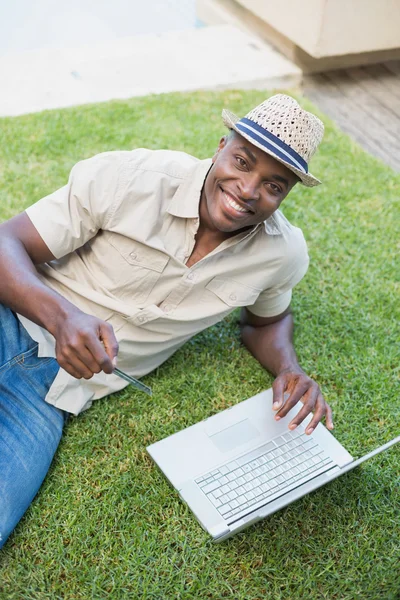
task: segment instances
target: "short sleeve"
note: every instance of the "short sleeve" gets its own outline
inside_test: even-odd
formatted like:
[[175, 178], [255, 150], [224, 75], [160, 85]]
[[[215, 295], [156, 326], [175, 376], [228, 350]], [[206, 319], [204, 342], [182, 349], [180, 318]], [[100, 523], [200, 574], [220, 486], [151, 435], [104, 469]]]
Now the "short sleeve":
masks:
[[290, 241], [285, 259], [281, 267], [277, 272], [274, 284], [269, 288], [263, 291], [252, 306], [247, 307], [250, 312], [260, 317], [272, 317], [280, 314], [286, 310], [290, 304], [292, 296], [292, 289], [299, 283], [306, 273], [308, 268], [309, 262], [307, 247], [302, 233], [300, 229], [294, 228], [295, 232]]
[[124, 153], [116, 152], [110, 152], [97, 155], [92, 158], [79, 162], [72, 168], [67, 185], [40, 200], [26, 210], [28, 216], [49, 249], [56, 258], [60, 258], [82, 246], [104, 228], [120, 193], [119, 175], [124, 162]]

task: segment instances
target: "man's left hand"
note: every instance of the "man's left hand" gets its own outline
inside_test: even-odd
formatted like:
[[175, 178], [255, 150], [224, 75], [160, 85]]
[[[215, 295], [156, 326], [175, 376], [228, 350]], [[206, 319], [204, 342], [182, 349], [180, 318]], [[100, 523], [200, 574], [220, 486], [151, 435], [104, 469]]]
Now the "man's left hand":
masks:
[[317, 383], [309, 377], [299, 368], [286, 369], [279, 373], [273, 384], [273, 409], [278, 411], [274, 418], [278, 420], [286, 415], [297, 403], [300, 399], [304, 405], [298, 413], [292, 420], [289, 425], [289, 430], [294, 430], [304, 419], [311, 411], [315, 414], [306, 429], [306, 434], [311, 434], [320, 421], [325, 417], [327, 429], [333, 430], [332, 410], [326, 402]]

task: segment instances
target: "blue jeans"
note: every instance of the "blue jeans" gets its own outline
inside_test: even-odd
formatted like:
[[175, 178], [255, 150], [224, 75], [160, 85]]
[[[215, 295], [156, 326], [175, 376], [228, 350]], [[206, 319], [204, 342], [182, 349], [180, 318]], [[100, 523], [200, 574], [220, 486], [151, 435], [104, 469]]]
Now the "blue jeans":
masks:
[[31, 503], [47, 473], [61, 438], [66, 413], [47, 403], [44, 399], [60, 367], [54, 358], [37, 358], [37, 343], [33, 341], [12, 311], [0, 304], [0, 549]]

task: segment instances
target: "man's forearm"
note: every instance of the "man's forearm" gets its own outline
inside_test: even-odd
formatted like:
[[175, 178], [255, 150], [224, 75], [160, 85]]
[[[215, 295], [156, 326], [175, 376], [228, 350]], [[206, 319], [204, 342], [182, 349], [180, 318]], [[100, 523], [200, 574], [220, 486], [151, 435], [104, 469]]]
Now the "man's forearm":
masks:
[[289, 423], [289, 429], [294, 429], [301, 423], [310, 412], [315, 412], [306, 429], [306, 434], [311, 434], [322, 418], [326, 416], [327, 428], [333, 429], [332, 411], [330, 407], [325, 401], [318, 385], [311, 378], [306, 375], [299, 365], [293, 345], [293, 318], [288, 308], [276, 322], [265, 323], [265, 319], [253, 315], [245, 309], [242, 313], [241, 321], [242, 327], [242, 340], [247, 348], [263, 367], [273, 374], [276, 378], [272, 386], [273, 390], [273, 410], [277, 411], [274, 418], [278, 420], [286, 416], [291, 409], [295, 407], [299, 400], [303, 401], [304, 406]]
[[280, 320], [274, 323], [258, 327], [247, 324], [242, 321], [242, 328], [241, 332], [243, 343], [254, 357], [258, 360], [263, 367], [276, 376], [283, 371], [287, 369], [300, 369], [295, 351], [293, 345], [293, 319], [291, 314], [288, 314]]
[[99, 318], [85, 313], [41, 281], [35, 266], [53, 260], [54, 256], [33, 225], [26, 213], [22, 213], [9, 221], [0, 225], [0, 301], [15, 311], [48, 330], [55, 338], [55, 348], [57, 363], [73, 377], [89, 379], [96, 373], [103, 371], [109, 374], [113, 372], [115, 360], [118, 352], [118, 343], [111, 325]]
[[0, 239], [0, 302], [53, 333], [56, 322], [67, 310], [77, 309], [63, 297], [44, 284], [38, 276], [36, 269], [23, 244], [10, 236], [2, 235]]

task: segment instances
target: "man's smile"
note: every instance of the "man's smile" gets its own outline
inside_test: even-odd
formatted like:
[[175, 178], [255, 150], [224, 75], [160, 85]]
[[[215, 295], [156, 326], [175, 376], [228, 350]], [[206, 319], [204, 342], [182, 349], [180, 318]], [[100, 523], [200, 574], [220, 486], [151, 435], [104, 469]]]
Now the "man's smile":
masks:
[[224, 207], [230, 215], [236, 218], [242, 218], [249, 214], [253, 214], [251, 213], [255, 212], [248, 207], [243, 205], [243, 203], [230, 193], [220, 188], [222, 192], [222, 196], [224, 201]]

